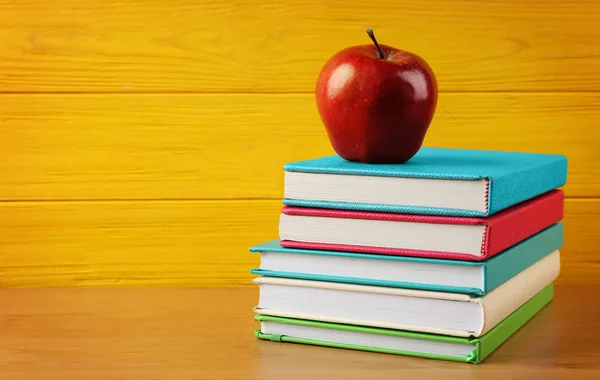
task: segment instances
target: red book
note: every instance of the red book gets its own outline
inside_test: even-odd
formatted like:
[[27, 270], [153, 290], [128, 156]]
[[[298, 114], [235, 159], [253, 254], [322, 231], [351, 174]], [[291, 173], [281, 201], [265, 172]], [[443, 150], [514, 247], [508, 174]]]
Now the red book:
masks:
[[282, 210], [279, 228], [281, 247], [365, 253], [474, 261], [485, 260], [506, 249], [513, 246], [563, 219], [564, 211], [564, 193], [560, 190], [552, 190], [542, 195], [511, 207], [489, 217], [473, 218], [355, 211], [285, 206]]

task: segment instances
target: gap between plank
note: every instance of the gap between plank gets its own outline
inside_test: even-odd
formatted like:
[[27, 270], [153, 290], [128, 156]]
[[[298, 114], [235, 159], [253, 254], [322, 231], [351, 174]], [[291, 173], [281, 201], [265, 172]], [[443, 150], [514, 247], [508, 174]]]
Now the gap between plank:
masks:
[[[281, 197], [276, 198], [266, 197], [260, 197], [256, 198], [101, 198], [79, 199], [8, 199], [4, 200], [0, 199], [0, 204], [21, 203], [19, 204], [34, 203], [79, 203], [106, 202], [104, 203], [119, 202], [240, 202], [255, 201], [259, 202], [268, 201], [282, 201]], [[600, 196], [565, 196], [565, 200], [582, 201], [600, 201]]]
[[[35, 91], [31, 92], [21, 91], [0, 91], [0, 96], [12, 96], [19, 95], [24, 96], [47, 95], [52, 96], [85, 95], [160, 95], [223, 95], [227, 96], [232, 95], [314, 95], [314, 91], [265, 91], [261, 92], [247, 91], [202, 91], [168, 90], [162, 91], [91, 91], [87, 92], [79, 91], [63, 91], [59, 92], [47, 91]], [[567, 91], [555, 90], [542, 91], [536, 90], [451, 90], [449, 91], [439, 91], [440, 94], [563, 94], [567, 93], [572, 94], [591, 94], [589, 95], [599, 94], [600, 90], [594, 91], [585, 91], [569, 90]]]

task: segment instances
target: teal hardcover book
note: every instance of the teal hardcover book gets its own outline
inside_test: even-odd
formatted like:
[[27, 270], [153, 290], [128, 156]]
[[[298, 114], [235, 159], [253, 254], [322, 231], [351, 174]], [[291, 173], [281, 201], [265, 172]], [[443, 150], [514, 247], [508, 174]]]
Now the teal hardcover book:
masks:
[[457, 216], [487, 216], [564, 185], [567, 180], [567, 159], [564, 155], [497, 151], [423, 147], [411, 160], [403, 164], [365, 164], [346, 161], [337, 155], [285, 164], [285, 193], [283, 203], [290, 206], [418, 214]]
[[333, 282], [439, 291], [482, 295], [490, 292], [524, 270], [560, 248], [564, 240], [564, 230], [562, 222], [558, 222], [540, 232], [487, 260], [478, 262], [468, 261], [355, 253], [334, 251], [288, 248], [282, 247], [277, 239], [252, 247], [250, 251], [261, 255], [260, 267], [252, 269], [251, 273], [262, 276]]
[[436, 334], [345, 324], [264, 315], [258, 314], [254, 318], [261, 323], [261, 328], [253, 331], [259, 339], [275, 342], [292, 343], [397, 355], [428, 358], [477, 364], [487, 358], [524, 325], [545, 307], [553, 298], [553, 283], [549, 285], [482, 336], [473, 338], [448, 336]]

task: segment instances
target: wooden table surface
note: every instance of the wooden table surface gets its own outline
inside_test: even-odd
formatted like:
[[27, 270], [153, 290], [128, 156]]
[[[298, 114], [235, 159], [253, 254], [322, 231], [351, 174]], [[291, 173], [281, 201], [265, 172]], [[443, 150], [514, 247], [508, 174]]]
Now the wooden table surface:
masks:
[[426, 379], [442, 377], [447, 379], [532, 379], [535, 374], [544, 379], [600, 379], [600, 286], [557, 286], [555, 300], [480, 365], [475, 365], [317, 347], [260, 341], [253, 336], [253, 329], [259, 325], [251, 319], [258, 295], [255, 287], [182, 289], [174, 288], [132, 288], [0, 289], [0, 379], [80, 379], [124, 380], [129, 379], [341, 379]]

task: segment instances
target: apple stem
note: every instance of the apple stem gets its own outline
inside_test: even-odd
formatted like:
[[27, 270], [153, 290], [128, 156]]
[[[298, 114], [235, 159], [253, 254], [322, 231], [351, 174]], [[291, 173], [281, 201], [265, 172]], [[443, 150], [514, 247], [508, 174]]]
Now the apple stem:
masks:
[[383, 59], [384, 59], [384, 55], [375, 37], [372, 29], [371, 28], [367, 28], [366, 32], [371, 39], [375, 45], [377, 49], [378, 53], [378, 58]]

